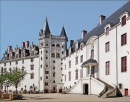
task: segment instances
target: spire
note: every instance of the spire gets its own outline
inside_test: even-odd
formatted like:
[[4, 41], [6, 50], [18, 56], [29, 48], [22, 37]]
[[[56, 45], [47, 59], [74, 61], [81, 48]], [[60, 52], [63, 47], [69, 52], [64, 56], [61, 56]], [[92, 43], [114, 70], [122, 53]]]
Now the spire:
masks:
[[49, 24], [48, 26], [48, 21], [47, 16], [45, 22], [45, 23], [43, 31], [43, 33], [47, 34], [50, 33]]
[[63, 25], [62, 30], [60, 36], [66, 36], [66, 34], [64, 26]]

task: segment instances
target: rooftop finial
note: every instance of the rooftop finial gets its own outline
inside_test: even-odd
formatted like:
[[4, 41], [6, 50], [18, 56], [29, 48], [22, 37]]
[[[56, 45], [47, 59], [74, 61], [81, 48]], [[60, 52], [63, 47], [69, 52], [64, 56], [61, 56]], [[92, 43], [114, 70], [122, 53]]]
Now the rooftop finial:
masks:
[[46, 22], [48, 22], [48, 19], [46, 15]]

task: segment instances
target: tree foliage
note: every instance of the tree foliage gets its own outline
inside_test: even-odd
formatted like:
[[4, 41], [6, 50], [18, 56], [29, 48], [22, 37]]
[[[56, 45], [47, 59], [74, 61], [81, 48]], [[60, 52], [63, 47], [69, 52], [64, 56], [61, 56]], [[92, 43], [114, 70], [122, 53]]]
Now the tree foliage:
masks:
[[8, 90], [8, 87], [12, 85], [15, 86], [16, 90], [16, 94], [17, 93], [17, 89], [18, 85], [24, 78], [27, 73], [25, 70], [15, 69], [15, 67], [12, 71], [11, 69], [10, 72], [6, 72], [0, 75], [0, 85], [3, 85], [7, 87]]

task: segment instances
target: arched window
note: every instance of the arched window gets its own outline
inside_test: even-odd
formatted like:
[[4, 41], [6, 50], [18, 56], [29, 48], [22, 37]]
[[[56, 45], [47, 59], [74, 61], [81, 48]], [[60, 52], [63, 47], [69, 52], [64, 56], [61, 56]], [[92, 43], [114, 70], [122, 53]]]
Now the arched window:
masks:
[[57, 43], [56, 47], [60, 47], [59, 43], [58, 45]]
[[59, 58], [60, 56], [59, 52], [58, 54], [57, 52], [56, 57]]
[[121, 24], [122, 26], [126, 24], [126, 16], [123, 16], [121, 22]]
[[53, 53], [52, 52], [51, 57], [55, 57], [55, 53]]
[[55, 44], [52, 44], [52, 47], [55, 47]]

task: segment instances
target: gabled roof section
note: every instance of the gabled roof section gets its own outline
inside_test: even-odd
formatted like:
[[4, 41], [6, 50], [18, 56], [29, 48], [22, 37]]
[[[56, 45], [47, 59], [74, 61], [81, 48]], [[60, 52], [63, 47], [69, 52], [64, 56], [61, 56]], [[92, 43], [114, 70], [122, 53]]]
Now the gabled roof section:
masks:
[[67, 36], [65, 30], [65, 29], [63, 25], [62, 30], [60, 34], [60, 36], [65, 36], [66, 37]]
[[46, 16], [45, 26], [44, 24], [44, 26], [43, 33], [46, 34], [51, 33], [49, 27], [48, 20]]
[[111, 24], [117, 24], [121, 21], [120, 20], [119, 18], [121, 14], [125, 11], [130, 11], [130, 0], [128, 2], [119, 9], [106, 19], [102, 21], [102, 24], [100, 24], [93, 29], [87, 34], [85, 36], [83, 40], [83, 42], [87, 42], [88, 39], [93, 36], [97, 36], [101, 35], [104, 31], [104, 27], [106, 26], [108, 22], [111, 22]]

